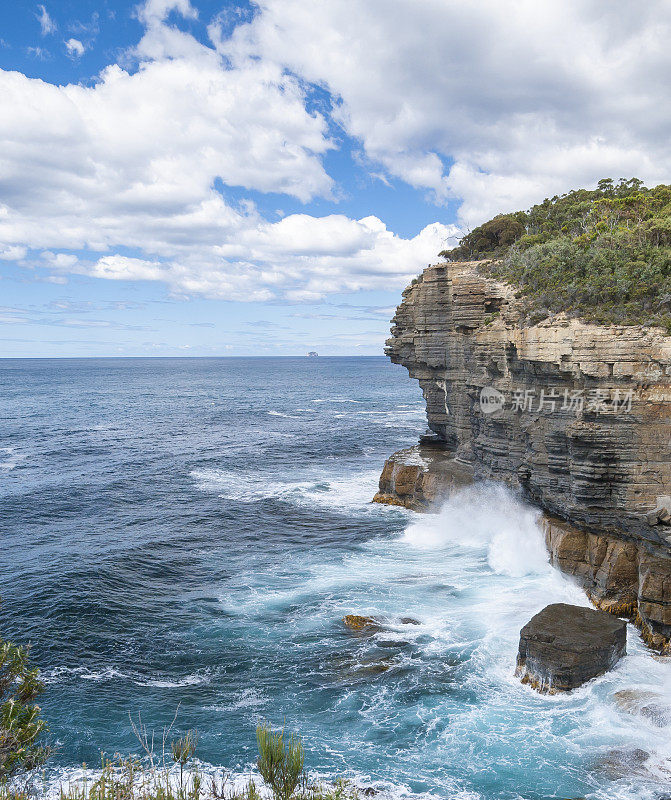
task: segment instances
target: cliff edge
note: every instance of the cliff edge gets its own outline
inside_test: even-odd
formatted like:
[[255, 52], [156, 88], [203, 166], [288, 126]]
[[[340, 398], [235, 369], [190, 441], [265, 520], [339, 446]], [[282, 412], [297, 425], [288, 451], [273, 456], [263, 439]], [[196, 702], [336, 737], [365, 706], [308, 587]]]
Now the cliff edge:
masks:
[[[636, 620], [652, 647], [669, 648], [671, 630], [671, 338], [658, 329], [634, 326], [588, 324], [561, 314], [530, 325], [513, 287], [483, 275], [477, 261], [431, 265], [406, 289], [396, 313], [386, 352], [393, 362], [405, 366], [422, 387], [432, 436], [431, 451], [442, 450], [441, 458], [425, 458], [427, 444], [409, 456], [398, 454], [385, 465], [376, 500], [423, 508], [428, 502], [422, 487], [430, 486], [433, 499], [439, 498], [441, 479], [431, 465], [440, 464], [439, 474], [450, 476], [444, 491], [452, 489], [455, 473], [502, 481], [518, 489], [545, 511], [546, 538], [553, 562], [578, 578], [598, 607]], [[396, 492], [394, 475], [402, 475], [403, 492]], [[406, 462], [420, 491], [415, 497]]]

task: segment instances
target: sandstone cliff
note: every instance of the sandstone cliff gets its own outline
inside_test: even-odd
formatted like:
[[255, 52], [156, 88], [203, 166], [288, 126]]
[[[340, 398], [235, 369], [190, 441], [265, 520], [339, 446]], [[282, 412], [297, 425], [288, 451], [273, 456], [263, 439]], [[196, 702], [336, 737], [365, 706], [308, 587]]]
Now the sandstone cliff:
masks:
[[[442, 458], [426, 458], [426, 447], [410, 456], [400, 454], [385, 465], [377, 500], [424, 507], [466, 470], [478, 478], [501, 480], [517, 488], [547, 512], [545, 537], [556, 565], [579, 578], [598, 606], [637, 618], [650, 644], [663, 648], [671, 636], [671, 417], [671, 339], [658, 330], [635, 326], [597, 326], [559, 316], [534, 325], [525, 323], [522, 307], [512, 288], [485, 277], [474, 262], [430, 266], [404, 291], [385, 350], [393, 362], [404, 365], [421, 386], [426, 400], [428, 423], [435, 436], [430, 454], [443, 447]], [[396, 491], [398, 476], [404, 491]]]

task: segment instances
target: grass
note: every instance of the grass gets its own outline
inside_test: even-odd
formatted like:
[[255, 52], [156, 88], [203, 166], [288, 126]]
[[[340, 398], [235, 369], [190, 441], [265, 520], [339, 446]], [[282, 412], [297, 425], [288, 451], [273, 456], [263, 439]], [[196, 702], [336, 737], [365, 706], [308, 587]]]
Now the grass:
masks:
[[[235, 782], [228, 772], [206, 773], [196, 761], [197, 733], [192, 730], [173, 740], [169, 737], [175, 721], [164, 731], [158, 742], [139, 717], [131, 725], [143, 752], [142, 756], [116, 756], [112, 758], [102, 758], [100, 768], [92, 771], [83, 764], [83, 776], [60, 786], [56, 800], [267, 800], [271, 795], [274, 800], [359, 800], [356, 788], [343, 778], [327, 784], [311, 782], [304, 768], [304, 746], [299, 736], [286, 734], [284, 729], [275, 731], [265, 722], [257, 727], [258, 760], [257, 765], [261, 777], [250, 776], [246, 783]], [[41, 785], [24, 777], [24, 785], [7, 782], [0, 784], [0, 800], [33, 800], [55, 795], [49, 791], [45, 779]]]
[[[284, 729], [274, 731], [268, 723], [257, 726], [258, 768], [260, 779], [251, 775], [244, 785], [235, 784], [228, 773], [206, 774], [196, 760], [198, 734], [192, 729], [175, 738], [172, 734], [179, 710], [178, 706], [171, 724], [163, 729], [159, 740], [144, 724], [140, 714], [136, 721], [129, 716], [130, 726], [140, 746], [141, 755], [102, 757], [100, 768], [92, 771], [83, 766], [83, 777], [60, 787], [57, 800], [266, 800], [271, 795], [274, 800], [357, 800], [357, 791], [343, 779], [331, 784], [310, 783], [304, 767], [305, 751], [301, 738], [293, 734], [287, 736]], [[37, 798], [56, 799], [43, 773], [41, 786], [35, 776], [54, 751], [40, 742], [48, 728], [35, 701], [44, 689], [38, 670], [30, 665], [28, 649], [0, 640], [0, 800], [33, 800]]]
[[258, 768], [265, 782], [272, 790], [275, 800], [289, 800], [294, 794], [304, 773], [304, 750], [301, 740], [291, 735], [287, 740], [284, 730], [273, 732], [269, 725], [265, 723], [258, 726], [256, 731], [259, 756], [257, 763]]

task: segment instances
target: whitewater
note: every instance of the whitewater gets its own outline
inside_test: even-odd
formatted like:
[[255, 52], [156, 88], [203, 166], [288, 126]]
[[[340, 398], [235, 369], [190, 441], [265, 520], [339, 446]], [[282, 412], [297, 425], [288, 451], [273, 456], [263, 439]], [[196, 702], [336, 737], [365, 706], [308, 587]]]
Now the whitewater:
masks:
[[[128, 713], [159, 729], [178, 711], [178, 729], [198, 728], [202, 769], [231, 768], [242, 781], [253, 770], [255, 726], [263, 719], [299, 732], [306, 744], [308, 769], [326, 779], [342, 774], [389, 797], [430, 797], [461, 800], [539, 800], [586, 797], [595, 800], [659, 800], [667, 795], [671, 770], [671, 726], [618, 704], [616, 692], [648, 692], [671, 706], [671, 661], [651, 654], [630, 627], [627, 655], [613, 671], [566, 695], [540, 696], [513, 677], [520, 627], [551, 601], [589, 605], [582, 591], [548, 564], [536, 509], [500, 485], [472, 485], [447, 501], [436, 515], [370, 504], [385, 456], [414, 442], [425, 426], [422, 395], [404, 372], [381, 359], [198, 359], [0, 362], [2, 550], [0, 556], [1, 636], [31, 643], [47, 684], [43, 707], [59, 749], [51, 770], [52, 785], [78, 777], [82, 762], [96, 763], [99, 753], [135, 750]], [[341, 622], [347, 613], [371, 614], [382, 622], [380, 631], [355, 636]]]

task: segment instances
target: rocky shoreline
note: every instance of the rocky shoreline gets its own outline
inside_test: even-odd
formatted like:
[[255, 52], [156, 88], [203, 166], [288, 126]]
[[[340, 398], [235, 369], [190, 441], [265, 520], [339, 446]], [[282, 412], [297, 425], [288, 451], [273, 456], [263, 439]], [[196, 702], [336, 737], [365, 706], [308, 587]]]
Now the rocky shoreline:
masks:
[[431, 512], [439, 508], [441, 499], [473, 481], [473, 470], [469, 465], [459, 462], [439, 441], [419, 445], [399, 451], [385, 461], [379, 483], [379, 490], [373, 498], [374, 502], [392, 505], [399, 505], [415, 511]]
[[521, 492], [544, 512], [543, 525], [552, 563], [577, 579], [597, 607], [637, 623], [647, 643], [661, 652], [671, 652], [671, 422], [671, 339], [660, 331], [639, 326], [598, 326], [560, 316], [529, 325], [513, 288], [481, 275], [476, 262], [430, 266], [406, 289], [396, 313], [386, 351], [393, 362], [404, 365], [423, 389], [431, 434], [416, 446], [393, 454], [384, 465], [375, 501], [400, 505], [419, 511], [430, 511], [445, 496], [474, 479], [500, 480]]

